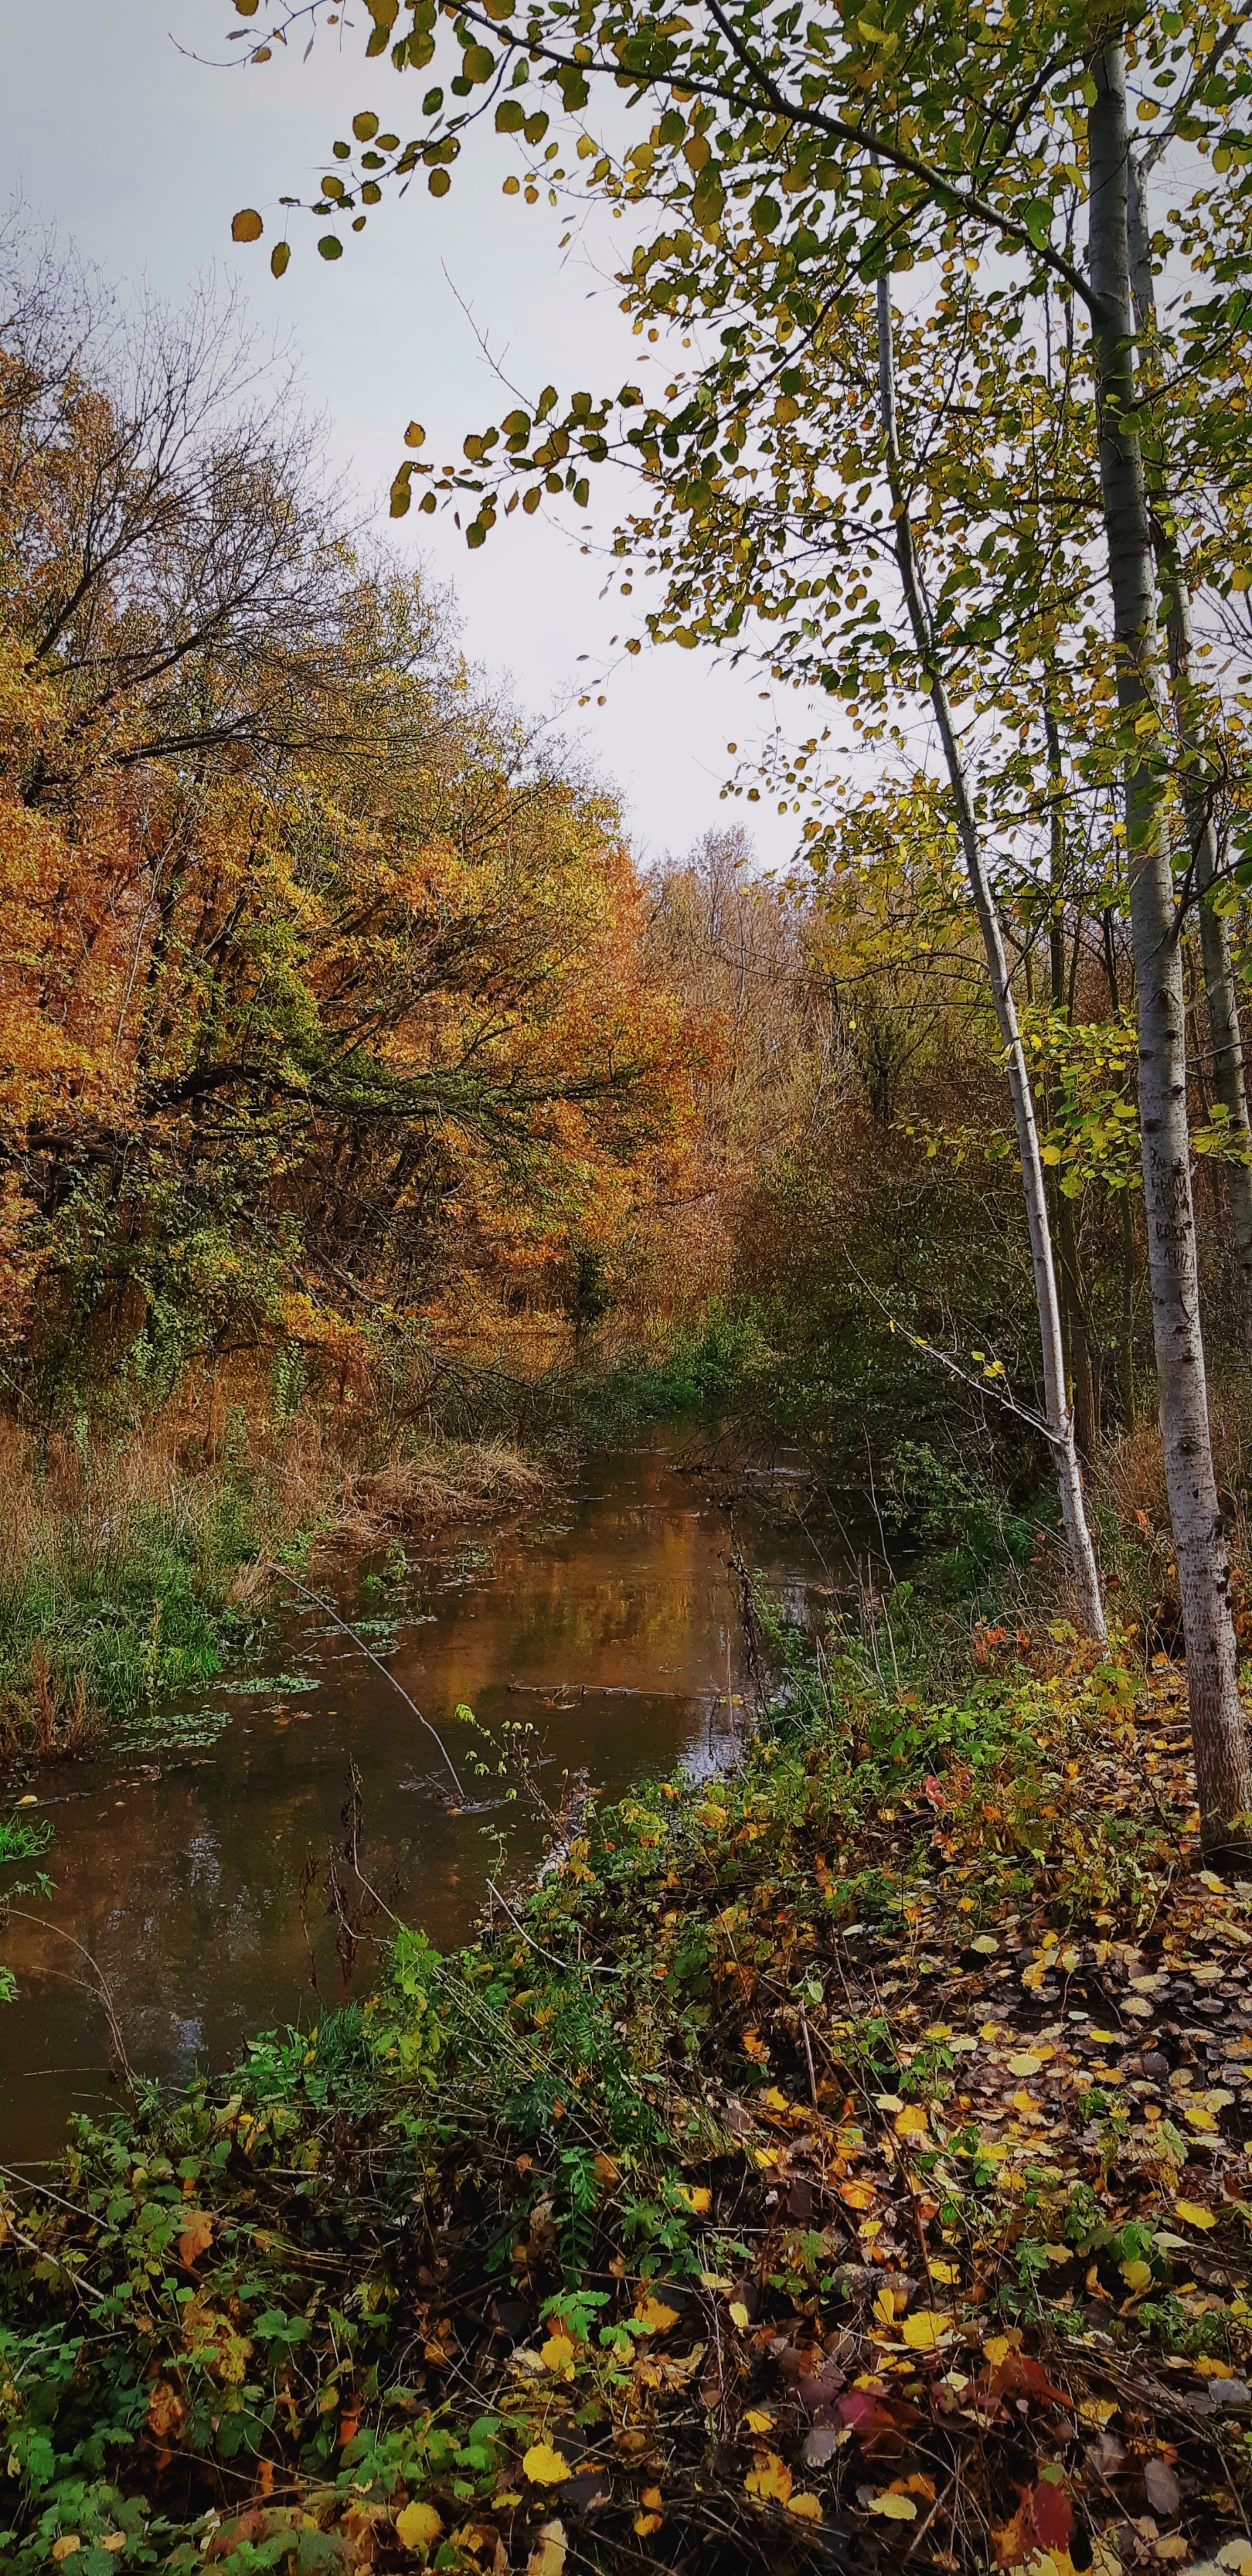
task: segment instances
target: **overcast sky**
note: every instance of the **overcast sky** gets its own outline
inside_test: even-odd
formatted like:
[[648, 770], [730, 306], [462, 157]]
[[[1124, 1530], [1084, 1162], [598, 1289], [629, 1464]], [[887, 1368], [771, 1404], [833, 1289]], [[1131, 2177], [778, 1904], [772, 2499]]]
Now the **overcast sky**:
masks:
[[[311, 194], [331, 141], [365, 105], [406, 134], [414, 124], [421, 81], [365, 59], [359, 29], [347, 36], [345, 62], [323, 36], [307, 66], [293, 55], [260, 68], [216, 69], [189, 56], [238, 53], [223, 40], [238, 20], [225, 0], [60, 0], [10, 16], [1, 111], [6, 185], [128, 294], [143, 286], [176, 303], [210, 267], [243, 286], [258, 325], [291, 335], [313, 409], [325, 412], [334, 459], [349, 470], [355, 504], [374, 510], [397, 545], [455, 588], [465, 649], [496, 674], [510, 674], [520, 700], [539, 715], [571, 704], [588, 675], [618, 665], [605, 685], [608, 704], [568, 716], [604, 777], [618, 788], [639, 855], [682, 850], [709, 825], [749, 822], [762, 857], [777, 863], [791, 852], [793, 830], [763, 806], [719, 803], [730, 739], [750, 747], [775, 720], [759, 674], [672, 647], [623, 662], [609, 640], [638, 630], [601, 547], [629, 493], [624, 477], [592, 475], [593, 552], [579, 553], [584, 531], [571, 510], [552, 525], [517, 514], [472, 556], [446, 516], [387, 521], [386, 494], [410, 418], [423, 422], [434, 461], [458, 454], [464, 433], [499, 418], [503, 398], [462, 304], [521, 387], [606, 390], [639, 373], [642, 348], [593, 262], [610, 258], [622, 231], [604, 213], [595, 246], [559, 253], [563, 218], [500, 193], [506, 163], [491, 141], [463, 158], [451, 193], [438, 204], [421, 188], [379, 210], [334, 266], [315, 256], [316, 224], [292, 217], [293, 264], [277, 285], [266, 258], [279, 194]], [[244, 204], [267, 211], [267, 241], [247, 251], [231, 245], [230, 216]], [[788, 692], [779, 712], [798, 733], [808, 730], [808, 710]]]

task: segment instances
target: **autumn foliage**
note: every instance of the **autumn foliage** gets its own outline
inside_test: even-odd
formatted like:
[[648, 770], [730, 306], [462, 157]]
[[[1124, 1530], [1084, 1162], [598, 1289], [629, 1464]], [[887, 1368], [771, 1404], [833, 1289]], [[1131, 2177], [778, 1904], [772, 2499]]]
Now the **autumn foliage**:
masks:
[[348, 539], [320, 489], [307, 435], [280, 392], [258, 395], [234, 324], [204, 307], [175, 325], [150, 316], [126, 351], [99, 349], [59, 279], [29, 288], [0, 348], [0, 863], [5, 931], [0, 978], [0, 1318], [11, 1372], [51, 1398], [118, 1371], [159, 1391], [188, 1357], [289, 1343], [332, 1356], [545, 1303], [559, 1308], [579, 1248], [618, 1245], [683, 1157], [689, 1030], [646, 966], [642, 893], [611, 805], [561, 753], [485, 690], [410, 577]]

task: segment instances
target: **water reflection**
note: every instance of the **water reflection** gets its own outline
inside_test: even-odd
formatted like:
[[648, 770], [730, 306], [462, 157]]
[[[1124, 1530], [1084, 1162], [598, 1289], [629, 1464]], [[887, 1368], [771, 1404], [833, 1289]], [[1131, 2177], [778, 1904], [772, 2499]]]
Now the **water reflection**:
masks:
[[[298, 1891], [313, 1862], [307, 1929], [324, 2002], [343, 1991], [321, 1888], [329, 1837], [339, 1839], [350, 1761], [360, 1774], [368, 1873], [399, 1913], [447, 1944], [468, 1933], [495, 1858], [492, 1816], [451, 1815], [431, 1790], [436, 1749], [400, 1698], [316, 1608], [300, 1607], [281, 1622], [269, 1667], [215, 1697], [227, 1720], [213, 1741], [162, 1756], [47, 1772], [37, 1783], [57, 1830], [50, 1865], [58, 1883], [43, 1928], [14, 1920], [4, 1942], [21, 2000], [0, 2015], [0, 2156], [26, 2161], [57, 2152], [68, 2112], [110, 2100], [105, 2019], [82, 1954], [88, 1952], [106, 1979], [133, 2069], [183, 2079], [196, 2066], [227, 2066], [251, 2031], [317, 2011]], [[591, 1459], [583, 1490], [550, 1517], [448, 1544], [395, 1601], [384, 1588], [342, 1601], [369, 1623], [371, 1642], [463, 1762], [465, 1737], [454, 1710], [466, 1702], [488, 1726], [528, 1718], [547, 1741], [546, 1785], [582, 1768], [612, 1796], [644, 1772], [714, 1764], [725, 1755], [728, 1695], [742, 1690], [741, 1635], [725, 1515], [684, 1472], [672, 1442]], [[735, 1522], [749, 1556], [800, 1611], [826, 1571], [803, 1531], [752, 1510]], [[535, 1825], [514, 1831], [516, 1859], [540, 1847]]]

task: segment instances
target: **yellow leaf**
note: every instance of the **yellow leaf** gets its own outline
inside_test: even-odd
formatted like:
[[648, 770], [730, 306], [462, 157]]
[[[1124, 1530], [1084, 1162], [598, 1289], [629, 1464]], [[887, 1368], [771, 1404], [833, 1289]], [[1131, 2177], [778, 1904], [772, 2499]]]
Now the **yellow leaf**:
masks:
[[1123, 2277], [1131, 2290], [1137, 2292], [1146, 2289], [1150, 2284], [1152, 2278], [1151, 2265], [1139, 2259], [1132, 2259], [1122, 2264], [1120, 2268]]
[[1012, 2097], [1013, 2107], [1020, 2112], [1032, 2111], [1036, 2108], [1033, 2098], [1022, 2087]]
[[1202, 2230], [1211, 2229], [1216, 2223], [1214, 2214], [1206, 2208], [1189, 2201], [1179, 2200], [1174, 2204], [1175, 2216]]
[[1010, 2055], [1007, 2062], [1009, 2069], [1015, 2076], [1024, 2077], [1032, 2076], [1041, 2071], [1042, 2059], [1032, 2051], [1024, 2050]]
[[654, 2485], [642, 2489], [641, 2501], [644, 2507], [652, 2511], [661, 2512], [663, 2504], [663, 2499], [660, 2489]]
[[1107, 2424], [1117, 2412], [1117, 2400], [1088, 2398], [1079, 2401], [1078, 2414], [1082, 2421], [1098, 2429]]
[[822, 2509], [818, 2496], [811, 2491], [801, 2491], [792, 2494], [788, 2501], [788, 2510], [794, 2515], [816, 2522], [822, 2522]]
[[730, 2303], [728, 2311], [731, 2321], [740, 2333], [746, 2332], [750, 2322], [748, 2311], [741, 2301], [735, 2301]]
[[444, 2528], [441, 2517], [434, 2507], [424, 2502], [412, 2501], [397, 2514], [395, 2524], [397, 2535], [403, 2547], [410, 2551], [425, 2554], [441, 2536]]
[[82, 2545], [80, 2536], [76, 2532], [63, 2535], [54, 2542], [49, 2553], [52, 2560], [58, 2563], [63, 2561], [80, 2550]]
[[648, 2537], [661, 2527], [663, 2517], [655, 2512], [641, 2512], [634, 2518], [633, 2529], [638, 2536]]
[[774, 2418], [771, 2412], [762, 2408], [755, 2408], [747, 2410], [744, 2421], [753, 2433], [759, 2434], [766, 2432], [772, 2428]]
[[694, 2214], [701, 2215], [707, 2214], [711, 2207], [711, 2191], [705, 2187], [694, 2187], [680, 2186], [681, 2196], [688, 2207]]
[[864, 2180], [852, 2179], [841, 2183], [839, 2187], [841, 2197], [847, 2205], [856, 2210], [864, 2211], [872, 2206], [875, 2196], [874, 2186]]
[[1183, 2111], [1183, 2117], [1194, 2130], [1200, 2133], [1210, 2133], [1216, 2130], [1217, 2124], [1211, 2113], [1198, 2104], [1187, 2104]]
[[405, 433], [405, 445], [416, 450], [424, 444], [426, 435], [425, 429], [415, 421], [410, 421]]
[[771, 2086], [766, 2091], [763, 2097], [764, 2102], [767, 2107], [778, 2112], [787, 2112], [791, 2107], [787, 2098], [777, 2086]]
[[986, 2338], [983, 2345], [983, 2351], [986, 2359], [994, 2366], [999, 2366], [1006, 2358], [1010, 2350], [1015, 2349], [1020, 2342], [1020, 2334], [1014, 2333], [994, 2335]]
[[745, 2479], [745, 2490], [763, 2500], [775, 2500], [785, 2505], [789, 2500], [792, 2490], [792, 2474], [778, 2455], [770, 2453], [749, 2472]]
[[888, 2490], [872, 2497], [867, 2510], [889, 2520], [911, 2521], [917, 2518], [917, 2504], [913, 2498]]
[[898, 2136], [905, 2137], [926, 2135], [928, 2131], [928, 2120], [924, 2106], [909, 2103], [897, 2116], [893, 2125]]
[[888, 2285], [880, 2287], [875, 2297], [874, 2306], [878, 2315], [887, 2326], [894, 2327], [896, 2315], [896, 2299], [894, 2290]]
[[952, 2319], [940, 2312], [929, 2310], [917, 2310], [905, 2319], [901, 2331], [904, 2342], [912, 2349], [919, 2351], [933, 2351], [952, 2330]]
[[635, 2317], [647, 2333], [665, 2333], [678, 2322], [678, 2312], [649, 2295], [638, 2304]]
[[929, 2271], [932, 2278], [942, 2284], [949, 2285], [959, 2281], [959, 2267], [946, 2260], [932, 2259], [929, 2265]]
[[540, 2356], [545, 2368], [554, 2373], [565, 2373], [572, 2368], [575, 2347], [569, 2337], [562, 2333], [558, 2332], [550, 2336], [540, 2348]]
[[569, 2462], [545, 2440], [532, 2445], [524, 2456], [522, 2463], [523, 2472], [527, 2479], [536, 2484], [554, 2484], [564, 2481], [571, 2473]]
[[566, 2557], [566, 2533], [560, 2520], [554, 2519], [541, 2526], [527, 2561], [526, 2576], [563, 2576]]
[[238, 211], [232, 219], [232, 240], [243, 243], [251, 243], [261, 238], [263, 231], [263, 220], [258, 210], [246, 208]]

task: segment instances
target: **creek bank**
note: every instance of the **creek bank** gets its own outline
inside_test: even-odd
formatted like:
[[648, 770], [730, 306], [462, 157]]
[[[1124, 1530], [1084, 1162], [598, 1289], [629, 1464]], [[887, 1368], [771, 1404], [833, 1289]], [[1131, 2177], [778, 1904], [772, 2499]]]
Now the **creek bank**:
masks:
[[1237, 2560], [1247, 2525], [1249, 2378], [1244, 2122], [1252, 2041], [1252, 1886], [1224, 1887], [1199, 1865], [1179, 1679], [1043, 1639], [994, 1644], [964, 1690], [936, 1702], [880, 1683], [838, 1635], [818, 1662], [795, 1645], [781, 1702], [731, 1774], [656, 1780], [583, 1822], [545, 1873], [455, 1954], [401, 1932], [379, 1995], [305, 2033], [257, 2041], [233, 2077], [80, 2134], [54, 2188], [10, 2186], [3, 2319], [6, 2563], [23, 2576], [72, 2554], [87, 2576], [121, 2566], [493, 2569], [740, 2567], [1120, 2568]]
[[265, 1611], [275, 1598], [271, 1563], [320, 1567], [416, 1533], [427, 1539], [454, 1526], [537, 1506], [559, 1480], [556, 1462], [501, 1441], [426, 1441], [363, 1466], [357, 1429], [336, 1436], [318, 1419], [238, 1421], [212, 1441], [191, 1438], [184, 1415], [172, 1409], [111, 1444], [49, 1443], [40, 1455], [12, 1429], [0, 1433], [2, 1563], [0, 1578], [0, 1757], [66, 1758], [97, 1753], [113, 1729], [168, 1695], [211, 1683], [232, 1662], [259, 1644]]

